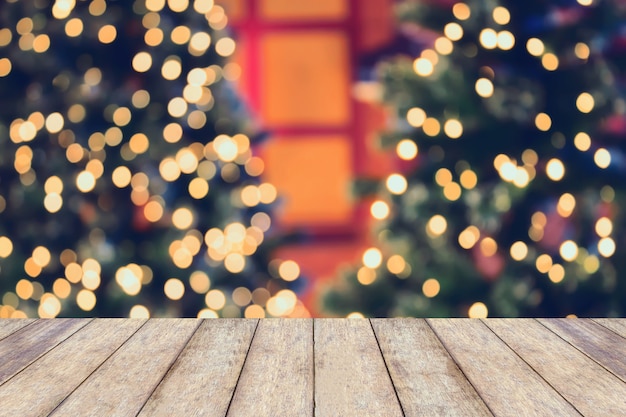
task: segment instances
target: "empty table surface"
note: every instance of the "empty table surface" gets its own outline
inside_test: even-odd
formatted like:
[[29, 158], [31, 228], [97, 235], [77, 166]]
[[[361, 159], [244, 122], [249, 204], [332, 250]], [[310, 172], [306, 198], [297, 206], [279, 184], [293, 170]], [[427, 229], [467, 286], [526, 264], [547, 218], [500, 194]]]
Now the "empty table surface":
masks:
[[626, 416], [626, 319], [403, 319], [92, 319], [0, 320], [0, 416], [381, 416], [580, 416]]

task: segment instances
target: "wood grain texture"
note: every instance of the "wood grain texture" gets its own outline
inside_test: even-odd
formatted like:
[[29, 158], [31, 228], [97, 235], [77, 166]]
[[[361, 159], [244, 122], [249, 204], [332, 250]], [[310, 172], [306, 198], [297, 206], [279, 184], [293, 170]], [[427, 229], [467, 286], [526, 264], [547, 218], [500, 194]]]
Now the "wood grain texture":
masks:
[[624, 415], [626, 411], [626, 385], [614, 375], [542, 325], [538, 321], [531, 319], [487, 320], [486, 324], [536, 371], [583, 415], [612, 416]]
[[0, 340], [25, 327], [35, 322], [35, 319], [0, 319]]
[[265, 319], [260, 321], [251, 345], [227, 415], [232, 417], [249, 416], [287, 417], [292, 416], [313, 416], [313, 359], [312, 320], [302, 319]]
[[424, 319], [372, 319], [371, 321], [403, 409], [406, 416], [458, 416], [493, 415], [459, 369]]
[[50, 414], [58, 416], [134, 416], [138, 413], [198, 326], [201, 321], [189, 319], [151, 319], [143, 326]]
[[626, 339], [616, 334], [610, 330], [588, 319], [580, 319], [576, 320], [568, 319], [539, 319], [540, 323], [547, 327], [552, 331], [609, 370], [623, 381], [626, 382]]
[[85, 326], [8, 381], [0, 387], [0, 414], [8, 416], [34, 417], [47, 415], [67, 396], [78, 386], [141, 326], [145, 320], [105, 319], [96, 319]]
[[144, 416], [166, 417], [175, 416], [225, 416], [252, 339], [258, 320], [220, 319], [222, 320], [207, 320], [203, 322], [163, 380], [152, 395], [139, 415]]
[[626, 320], [620, 319], [593, 319], [593, 321], [601, 325], [622, 336], [622, 337], [626, 337]]
[[58, 344], [87, 324], [90, 320], [72, 319], [37, 320], [38, 321], [21, 330], [14, 333], [0, 341], [0, 384], [5, 383], [8, 379], [53, 348]]
[[314, 331], [315, 343], [315, 392], [316, 416], [323, 417], [356, 416], [381, 416], [390, 417], [403, 415], [400, 405], [369, 321], [365, 319], [315, 319]]
[[564, 399], [481, 321], [472, 319], [428, 319], [427, 321], [441, 340], [443, 344], [493, 413], [499, 416], [519, 415], [546, 416], [579, 416], [578, 412]]

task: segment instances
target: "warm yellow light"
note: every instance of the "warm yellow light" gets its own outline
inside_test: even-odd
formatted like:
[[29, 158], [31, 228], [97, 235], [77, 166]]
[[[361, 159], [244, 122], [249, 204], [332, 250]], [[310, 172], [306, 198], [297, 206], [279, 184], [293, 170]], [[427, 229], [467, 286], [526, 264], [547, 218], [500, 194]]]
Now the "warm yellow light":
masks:
[[381, 265], [382, 261], [382, 254], [380, 250], [376, 248], [368, 248], [364, 253], [362, 257], [363, 264], [367, 267], [372, 269], [376, 269]]
[[79, 291], [76, 297], [76, 301], [78, 306], [84, 311], [92, 311], [96, 304], [96, 297], [93, 292], [89, 290], [84, 289]]
[[460, 121], [454, 119], [450, 119], [445, 122], [444, 127], [444, 131], [449, 138], [455, 139], [459, 138], [463, 132], [463, 127]]
[[178, 26], [172, 30], [171, 34], [171, 38], [172, 42], [178, 45], [182, 45], [189, 41], [191, 36], [191, 32], [189, 28], [185, 26]]
[[98, 32], [98, 38], [101, 43], [106, 44], [110, 44], [116, 39], [117, 33], [115, 26], [111, 25], [106, 25], [102, 27], [101, 27]]
[[548, 272], [548, 276], [551, 282], [555, 283], [559, 283], [560, 282], [564, 279], [565, 275], [565, 270], [563, 266], [559, 264], [555, 264], [554, 263]]
[[146, 307], [142, 305], [134, 305], [131, 309], [129, 313], [129, 317], [135, 319], [145, 319], [150, 318], [150, 312], [147, 307]]
[[468, 169], [464, 171], [463, 171], [460, 176], [460, 182], [463, 187], [467, 189], [471, 189], [475, 188], [478, 182], [478, 180], [477, 176], [475, 172], [469, 169]]
[[208, 292], [205, 297], [205, 302], [210, 309], [216, 310], [220, 310], [225, 306], [226, 302], [226, 298], [223, 292], [219, 290], [215, 289]]
[[146, 0], [145, 2], [146, 8], [150, 11], [154, 12], [158, 12], [162, 10], [164, 8], [165, 4], [165, 0]]
[[477, 227], [472, 225], [463, 230], [459, 235], [458, 242], [461, 247], [465, 249], [470, 249], [475, 246], [478, 241], [480, 237], [480, 232]]
[[69, 20], [68, 20], [65, 25], [65, 31], [68, 37], [79, 37], [83, 30], [83, 21], [78, 18], [73, 18]]
[[594, 107], [595, 103], [593, 96], [587, 92], [583, 92], [578, 96], [576, 101], [576, 105], [579, 111], [583, 113], [588, 113], [592, 111]]
[[389, 191], [393, 194], [399, 195], [404, 193], [407, 189], [408, 185], [407, 181], [405, 177], [399, 174], [392, 174], [387, 178], [386, 182], [386, 186]]
[[211, 38], [209, 34], [205, 32], [197, 32], [191, 36], [189, 42], [190, 52], [196, 51], [201, 52], [205, 51], [209, 47], [211, 42]]
[[390, 212], [389, 206], [385, 201], [378, 200], [373, 203], [370, 208], [370, 213], [375, 219], [382, 220], [388, 217]]
[[210, 288], [211, 284], [209, 276], [205, 272], [201, 271], [195, 271], [190, 275], [189, 282], [191, 287], [193, 291], [199, 294], [205, 294]]
[[491, 256], [495, 255], [498, 249], [498, 247], [497, 243], [493, 238], [489, 237], [486, 237], [481, 240], [480, 245], [480, 249], [484, 256], [490, 257]]
[[453, 179], [451, 171], [446, 168], [440, 168], [435, 174], [435, 180], [438, 185], [442, 187], [444, 187], [452, 181]]
[[188, 105], [186, 101], [181, 97], [173, 97], [169, 102], [167, 108], [169, 114], [173, 117], [180, 117], [184, 116], [188, 109]]
[[578, 3], [584, 6], [589, 6], [593, 4], [593, 0], [577, 0]]
[[439, 54], [444, 55], [448, 55], [452, 53], [453, 49], [453, 43], [448, 38], [444, 37], [441, 37], [437, 38], [434, 44], [435, 49]]
[[548, 272], [551, 268], [553, 264], [552, 258], [547, 254], [543, 254], [536, 258], [536, 267], [539, 272], [544, 273], [548, 273]]
[[510, 50], [514, 47], [515, 43], [515, 38], [513, 34], [511, 32], [507, 31], [500, 31], [497, 35], [497, 47], [503, 50]]
[[577, 133], [574, 139], [574, 144], [578, 150], [583, 151], [583, 152], [589, 150], [591, 146], [591, 139], [589, 135], [587, 133], [583, 132], [578, 132], [580, 133]]
[[188, 8], [189, 4], [189, 0], [167, 0], [168, 5], [171, 10], [179, 13], [183, 12]]
[[590, 54], [590, 49], [588, 45], [584, 43], [580, 42], [576, 44], [575, 49], [575, 55], [580, 59], [585, 60], [589, 58]]
[[87, 171], [83, 171], [77, 176], [76, 183], [77, 187], [81, 192], [86, 193], [91, 191], [95, 188], [96, 180], [94, 176], [91, 172]]
[[600, 266], [600, 262], [597, 256], [593, 255], [589, 255], [584, 261], [583, 266], [584, 270], [589, 274], [593, 274], [598, 271]]
[[229, 57], [235, 52], [236, 44], [234, 40], [227, 37], [225, 37], [218, 40], [215, 45], [216, 52], [223, 57]]
[[463, 30], [461, 26], [457, 23], [452, 22], [445, 25], [444, 29], [444, 33], [447, 38], [453, 41], [457, 41], [461, 39], [463, 36]]
[[462, 191], [462, 190], [459, 184], [455, 182], [450, 182], [444, 187], [443, 192], [444, 196], [450, 201], [456, 201], [461, 197]]
[[433, 137], [437, 136], [440, 132], [441, 128], [440, 124], [438, 120], [432, 117], [427, 117], [429, 118], [426, 118], [422, 126], [422, 128], [425, 134], [429, 136]]
[[429, 60], [425, 58], [418, 58], [414, 61], [413, 66], [414, 70], [418, 75], [423, 76], [428, 76], [432, 74], [434, 70], [433, 63]]
[[282, 279], [286, 281], [294, 281], [299, 278], [300, 274], [300, 267], [294, 260], [288, 260], [281, 263], [279, 267], [279, 274]]
[[247, 318], [265, 318], [265, 310], [261, 306], [254, 304], [247, 307], [246, 308], [244, 312], [244, 317]]
[[611, 155], [608, 150], [604, 148], [600, 148], [595, 152], [594, 157], [594, 161], [598, 167], [604, 169], [608, 168], [611, 163]]
[[579, 249], [576, 243], [571, 240], [567, 240], [561, 244], [560, 249], [560, 254], [563, 259], [570, 262], [574, 261], [578, 256]]
[[194, 221], [194, 216], [191, 210], [187, 208], [180, 208], [175, 210], [172, 216], [172, 222], [175, 227], [181, 230], [185, 230], [191, 227]]
[[185, 288], [184, 283], [180, 280], [176, 278], [170, 278], [165, 282], [164, 287], [164, 292], [167, 297], [172, 300], [180, 300], [183, 296], [185, 292]]
[[164, 214], [164, 210], [162, 205], [157, 201], [153, 200], [148, 202], [144, 207], [144, 215], [147, 220], [154, 223], [160, 220]]
[[182, 71], [182, 65], [180, 61], [180, 58], [176, 56], [172, 56], [167, 58], [163, 64], [161, 68], [161, 74], [164, 79], [169, 80], [176, 80], [180, 75]]
[[575, 209], [576, 203], [576, 199], [572, 194], [568, 193], [564, 193], [559, 199], [557, 206], [557, 211], [561, 217], [569, 217]]
[[360, 268], [359, 269], [357, 273], [357, 279], [359, 283], [366, 286], [371, 284], [377, 279], [377, 275], [376, 271], [365, 266]]
[[194, 0], [194, 2], [193, 7], [196, 12], [203, 15], [210, 12], [214, 5], [214, 1], [212, 0]]
[[439, 281], [434, 278], [429, 278], [423, 283], [422, 287], [422, 291], [425, 296], [429, 298], [432, 298], [438, 295], [440, 291], [440, 285]]
[[510, 14], [509, 10], [502, 6], [497, 6], [499, 7], [495, 7], [492, 13], [494, 21], [499, 24], [501, 25], [505, 25], [509, 23], [510, 19]]
[[546, 167], [546, 171], [547, 175], [551, 180], [556, 181], [560, 181], [564, 177], [565, 173], [565, 168], [563, 164], [559, 159], [554, 158], [549, 160]]
[[487, 318], [488, 316], [488, 310], [485, 304], [481, 302], [476, 302], [469, 308], [468, 313], [469, 318]]
[[396, 152], [399, 157], [404, 160], [412, 160], [417, 156], [418, 152], [418, 148], [416, 144], [412, 140], [408, 139], [403, 139], [397, 144], [396, 148]]
[[132, 61], [132, 66], [135, 71], [140, 72], [147, 72], [152, 65], [152, 59], [151, 55], [147, 52], [138, 52], [134, 57]]
[[514, 243], [513, 244], [510, 249], [510, 254], [513, 259], [517, 261], [521, 261], [527, 257], [528, 253], [528, 249], [527, 245], [523, 242], [522, 241], [518, 241]]
[[542, 131], [547, 131], [551, 128], [552, 123], [551, 119], [549, 115], [545, 113], [538, 113], [535, 118], [535, 124], [538, 129]]
[[428, 235], [432, 237], [436, 237], [441, 235], [446, 232], [447, 226], [447, 221], [443, 216], [439, 215], [433, 215], [429, 220], [427, 224], [426, 228]]
[[547, 53], [543, 55], [542, 60], [542, 64], [546, 70], [550, 71], [554, 71], [558, 68], [559, 64], [559, 60], [558, 58], [555, 54], [551, 53]]
[[481, 78], [476, 81], [475, 85], [475, 89], [478, 95], [484, 98], [492, 97], [494, 91], [494, 87], [492, 82], [486, 78]]
[[610, 257], [615, 253], [616, 247], [615, 241], [613, 239], [609, 237], [605, 237], [600, 240], [597, 245], [598, 247], [598, 251], [600, 255], [606, 258]]
[[470, 17], [471, 13], [471, 11], [468, 5], [464, 3], [455, 3], [452, 10], [455, 17], [460, 20], [466, 20]]
[[209, 191], [209, 183], [205, 179], [197, 177], [190, 181], [188, 188], [189, 193], [192, 198], [196, 199], [200, 199], [205, 198]]
[[493, 29], [489, 28], [485, 28], [480, 32], [479, 39], [481, 45], [486, 49], [493, 49], [496, 47], [498, 39], [497, 34]]
[[527, 42], [526, 47], [529, 53], [534, 56], [540, 56], [544, 53], [545, 49], [544, 43], [539, 39], [537, 38], [530, 38]]
[[392, 255], [388, 260], [386, 264], [387, 268], [390, 273], [396, 274], [400, 274], [405, 271], [407, 265], [405, 259], [400, 255]]
[[613, 229], [613, 225], [612, 221], [608, 218], [606, 217], [602, 217], [596, 221], [595, 228], [596, 233], [602, 238], [607, 237], [612, 233]]

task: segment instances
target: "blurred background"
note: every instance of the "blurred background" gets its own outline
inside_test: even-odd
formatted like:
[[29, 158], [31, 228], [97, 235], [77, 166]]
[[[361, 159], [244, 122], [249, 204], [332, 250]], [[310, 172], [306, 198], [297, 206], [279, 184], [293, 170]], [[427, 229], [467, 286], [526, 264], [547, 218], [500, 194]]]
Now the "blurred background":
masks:
[[7, 0], [0, 10], [0, 317], [325, 317], [419, 317], [622, 316], [626, 307], [624, 229], [626, 102], [626, 2], [622, 0], [487, 1], [413, 0]]

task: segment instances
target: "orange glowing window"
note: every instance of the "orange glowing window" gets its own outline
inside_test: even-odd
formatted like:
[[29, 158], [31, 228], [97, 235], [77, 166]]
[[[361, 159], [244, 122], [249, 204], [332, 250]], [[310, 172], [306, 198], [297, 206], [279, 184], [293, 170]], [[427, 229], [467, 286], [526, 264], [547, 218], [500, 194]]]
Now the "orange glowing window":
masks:
[[277, 20], [316, 19], [321, 19], [338, 20], [346, 17], [348, 13], [348, 7], [347, 0], [261, 0], [260, 5], [261, 16], [267, 19]]
[[262, 113], [264, 119], [269, 126], [292, 124], [309, 124], [342, 125], [348, 122], [350, 115], [350, 107], [349, 96], [350, 80], [348, 42], [344, 34], [337, 31], [316, 31], [300, 32], [285, 31], [266, 35], [262, 38], [261, 83], [262, 89]]
[[276, 186], [279, 194], [284, 201], [278, 204], [283, 222], [288, 225], [299, 224], [329, 224], [349, 221], [352, 214], [352, 203], [350, 199], [351, 163], [352, 150], [348, 136], [316, 136], [314, 137], [285, 137], [275, 138], [267, 147], [263, 156], [266, 163], [265, 179]]

